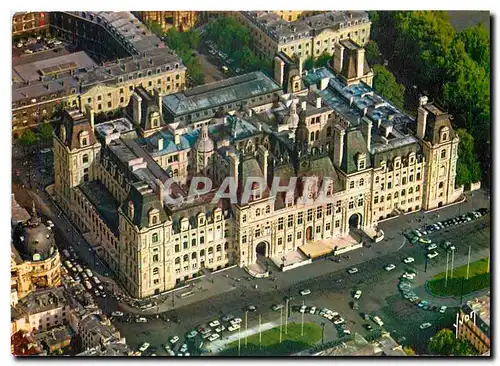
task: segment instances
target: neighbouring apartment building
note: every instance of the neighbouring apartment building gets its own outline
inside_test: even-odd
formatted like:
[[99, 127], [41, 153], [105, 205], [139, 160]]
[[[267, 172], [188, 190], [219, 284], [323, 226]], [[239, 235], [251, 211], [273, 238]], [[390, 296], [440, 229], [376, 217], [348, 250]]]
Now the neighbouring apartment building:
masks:
[[[293, 252], [312, 258], [318, 245], [324, 253], [350, 249], [343, 238], [350, 235], [376, 237], [380, 220], [402, 213], [437, 208], [454, 202], [462, 196], [463, 187], [455, 188], [458, 139], [447, 113], [422, 96], [416, 120], [403, 113], [375, 93], [369, 86], [371, 72], [364, 61], [364, 53], [350, 44], [342, 43], [347, 56], [332, 62], [338, 73], [327, 67], [298, 73], [295, 61], [286, 55], [276, 58], [275, 81], [261, 73], [251, 73], [164, 97], [139, 86], [135, 89], [123, 117], [95, 125], [93, 107], [87, 106], [86, 115], [77, 109], [68, 109], [54, 136], [55, 197], [59, 204], [83, 230], [90, 233], [89, 240], [133, 297], [146, 297], [166, 291], [199, 274], [202, 269], [215, 270], [234, 264], [248, 268], [268, 257], [277, 264], [281, 258]], [[218, 196], [217, 192], [227, 177], [238, 186], [236, 203]], [[202, 193], [193, 190], [192, 182], [195, 177], [209, 178], [213, 186]], [[275, 178], [283, 191], [276, 196], [269, 194]], [[295, 188], [286, 188], [295, 178], [299, 181]], [[249, 201], [243, 199], [243, 192], [249, 193]], [[328, 201], [316, 200], [322, 194]], [[283, 93], [284, 84], [292, 89]]]
[[296, 55], [303, 61], [311, 56], [315, 59], [325, 52], [332, 55], [338, 42], [349, 39], [362, 46], [366, 45], [369, 40], [371, 23], [366, 12], [362, 11], [338, 11], [322, 12], [318, 14], [300, 17], [298, 20], [288, 21], [284, 19], [290, 16], [294, 19], [294, 15], [279, 14], [275, 11], [242, 11], [234, 12], [234, 16], [243, 24], [249, 28], [255, 52], [265, 58], [273, 58], [276, 53], [281, 51], [291, 57]]
[[157, 90], [163, 95], [182, 91], [185, 87], [185, 67], [179, 57], [129, 12], [51, 12], [45, 14], [51, 18], [50, 29], [54, 36], [72, 44], [83, 52], [69, 53], [65, 50], [57, 53], [49, 51], [40, 59], [39, 55], [26, 55], [13, 62], [12, 109], [13, 137], [21, 135], [25, 130], [56, 118], [62, 109], [68, 107], [77, 107], [85, 111], [86, 105], [90, 105], [96, 114], [110, 114], [127, 105], [135, 87], [141, 86], [150, 91]]
[[464, 305], [462, 307], [457, 315], [457, 327], [456, 334], [457, 338], [464, 339], [470, 342], [473, 347], [482, 355], [486, 354], [490, 351], [491, 345], [490, 314], [490, 294], [469, 301]]
[[196, 25], [198, 21], [198, 13], [200, 12], [194, 11], [136, 11], [131, 13], [135, 14], [143, 23], [154, 22], [158, 23], [163, 31], [166, 31], [174, 26], [178, 31], [186, 31], [190, 29]]
[[12, 35], [15, 36], [29, 34], [29, 35], [46, 33], [49, 29], [49, 17], [47, 12], [16, 12], [12, 17]]

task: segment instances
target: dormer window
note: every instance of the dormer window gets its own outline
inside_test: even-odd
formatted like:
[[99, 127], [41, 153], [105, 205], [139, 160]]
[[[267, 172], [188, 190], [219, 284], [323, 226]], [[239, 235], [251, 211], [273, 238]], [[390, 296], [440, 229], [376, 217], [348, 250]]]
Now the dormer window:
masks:
[[357, 156], [357, 169], [360, 170], [364, 170], [366, 167], [366, 155], [362, 153], [358, 153]]
[[158, 224], [160, 220], [159, 219], [159, 210], [154, 208], [153, 208], [148, 212], [149, 220], [149, 226], [153, 226]]
[[79, 138], [81, 147], [83, 147], [88, 146], [89, 136], [89, 135], [88, 131], [82, 131], [81, 133], [80, 131]]
[[442, 127], [441, 126], [440, 133], [440, 143], [446, 142], [448, 140], [449, 132], [449, 128], [446, 126]]
[[132, 201], [129, 201], [128, 204], [128, 215], [130, 219], [133, 219], [134, 217], [134, 205]]

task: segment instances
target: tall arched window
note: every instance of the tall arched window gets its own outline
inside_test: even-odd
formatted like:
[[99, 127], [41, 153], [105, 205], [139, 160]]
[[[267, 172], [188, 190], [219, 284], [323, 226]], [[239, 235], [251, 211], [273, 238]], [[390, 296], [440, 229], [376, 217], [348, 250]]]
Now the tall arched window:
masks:
[[183, 256], [183, 262], [187, 262], [189, 260], [189, 256], [187, 254]]
[[193, 252], [191, 257], [192, 259], [196, 259], [197, 257], [197, 253], [195, 252]]
[[178, 258], [175, 258], [175, 264], [180, 264], [180, 257], [176, 257]]
[[217, 252], [221, 252], [222, 248], [220, 244], [218, 246], [217, 244], [216, 250]]
[[205, 250], [201, 250], [200, 253], [200, 257], [204, 257], [205, 255]]
[[153, 269], [153, 275], [158, 275], [159, 273], [159, 269], [160, 268], [156, 267]]
[[159, 238], [157, 233], [153, 233], [152, 236], [152, 242], [154, 243], [158, 242], [158, 238]]

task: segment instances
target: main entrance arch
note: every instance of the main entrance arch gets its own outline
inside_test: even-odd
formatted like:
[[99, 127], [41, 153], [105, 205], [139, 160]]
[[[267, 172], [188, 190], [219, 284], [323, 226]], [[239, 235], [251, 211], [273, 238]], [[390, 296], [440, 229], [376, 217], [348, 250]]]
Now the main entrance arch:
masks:
[[360, 213], [355, 213], [351, 215], [349, 219], [349, 228], [350, 230], [355, 229], [359, 229], [361, 226], [362, 217]]
[[262, 255], [262, 256], [266, 257], [268, 253], [267, 252], [267, 243], [265, 242], [261, 242], [256, 246], [255, 250], [258, 255]]

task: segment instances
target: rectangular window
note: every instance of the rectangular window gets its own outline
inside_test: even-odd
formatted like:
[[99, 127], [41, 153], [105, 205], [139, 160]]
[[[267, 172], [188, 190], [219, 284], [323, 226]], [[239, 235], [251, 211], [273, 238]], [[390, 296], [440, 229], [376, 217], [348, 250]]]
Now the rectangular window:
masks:
[[349, 201], [348, 207], [349, 209], [353, 209], [354, 207], [354, 203], [351, 199], [351, 201]]
[[288, 217], [288, 221], [287, 225], [289, 228], [293, 227], [294, 223], [294, 219], [293, 215], [289, 215]]
[[318, 207], [317, 210], [317, 214], [316, 212], [317, 219], [323, 218], [322, 217], [322, 207]]
[[299, 225], [303, 224], [303, 214], [301, 211], [299, 214], [298, 212], [297, 220], [297, 224]]
[[247, 237], [248, 236], [244, 235], [242, 237], [242, 244], [246, 244], [247, 242]]
[[336, 220], [335, 223], [335, 228], [339, 228], [340, 226], [340, 220]]
[[336, 213], [340, 213], [341, 211], [341, 201], [337, 201], [335, 205], [336, 205], [336, 209], [335, 211]]
[[307, 221], [312, 221], [313, 217], [313, 209], [309, 209], [307, 212]]
[[289, 234], [287, 237], [287, 242], [291, 242], [293, 237], [292, 238], [292, 234]]
[[283, 230], [284, 222], [284, 220], [281, 216], [278, 220], [278, 230]]
[[260, 237], [261, 231], [260, 233], [260, 229], [256, 229], [255, 232], [255, 237]]
[[327, 203], [326, 214], [328, 216], [330, 216], [332, 213], [332, 205], [330, 202], [328, 205]]
[[300, 232], [297, 232], [297, 239], [301, 239], [302, 237], [302, 232], [298, 231]]
[[325, 227], [325, 230], [328, 231], [330, 230], [330, 223], [327, 223]]

